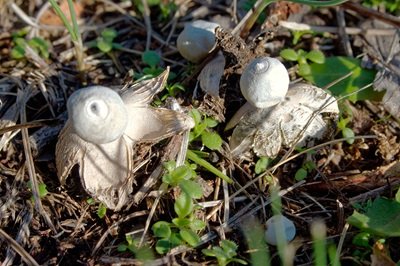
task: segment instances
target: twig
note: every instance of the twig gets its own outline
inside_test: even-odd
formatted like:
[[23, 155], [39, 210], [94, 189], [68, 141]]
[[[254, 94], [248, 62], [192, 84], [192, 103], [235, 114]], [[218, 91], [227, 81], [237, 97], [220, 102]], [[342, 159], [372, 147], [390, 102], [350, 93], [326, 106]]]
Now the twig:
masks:
[[[50, 218], [44, 209], [39, 195], [39, 189], [34, 165], [33, 161], [33, 157], [31, 151], [28, 130], [27, 128], [22, 128], [21, 130], [24, 150], [26, 162], [26, 166], [28, 170], [29, 175], [32, 186], [32, 191], [34, 198], [35, 203], [35, 207], [37, 210], [43, 217], [45, 221], [49, 227], [53, 232], [56, 232], [55, 226], [53, 224]], [[26, 102], [29, 97], [27, 97], [21, 107], [20, 113], [20, 117], [21, 123], [26, 123]]]
[[151, 22], [150, 17], [150, 10], [148, 5], [147, 0], [141, 0], [143, 7], [143, 17], [145, 22], [147, 34], [146, 43], [146, 51], [150, 49], [151, 40], [152, 30]]
[[[286, 21], [279, 21], [279, 25], [285, 28], [290, 30], [301, 31], [306, 31], [310, 30], [316, 32], [320, 32], [339, 33], [339, 27], [323, 26], [317, 26], [294, 22]], [[390, 36], [396, 33], [397, 30], [394, 28], [384, 28], [370, 29], [366, 29], [351, 27], [345, 27], [344, 30], [346, 34], [355, 35], [359, 34], [364, 35]]]
[[113, 229], [117, 227], [121, 224], [134, 218], [148, 214], [148, 211], [137, 211], [139, 212], [135, 212], [126, 216], [122, 219], [118, 221], [113, 224], [106, 230], [98, 241], [91, 254], [93, 256], [95, 255], [106, 238], [109, 234], [111, 234]]
[[28, 265], [39, 266], [39, 265], [31, 255], [12, 238], [4, 231], [1, 228], [0, 230], [0, 237], [4, 239], [21, 257], [22, 260]]
[[347, 56], [353, 57], [353, 53], [349, 39], [349, 38], [345, 30], [346, 25], [343, 8], [339, 7], [336, 7], [336, 14], [337, 22], [339, 26], [339, 34], [342, 40], [342, 44], [344, 49]]
[[367, 17], [373, 17], [380, 20], [385, 22], [398, 28], [400, 27], [400, 18], [397, 17], [389, 14], [383, 13], [370, 9], [359, 4], [351, 1], [344, 3], [343, 6], [346, 9], [352, 10], [354, 11], [358, 14], [360, 14]]

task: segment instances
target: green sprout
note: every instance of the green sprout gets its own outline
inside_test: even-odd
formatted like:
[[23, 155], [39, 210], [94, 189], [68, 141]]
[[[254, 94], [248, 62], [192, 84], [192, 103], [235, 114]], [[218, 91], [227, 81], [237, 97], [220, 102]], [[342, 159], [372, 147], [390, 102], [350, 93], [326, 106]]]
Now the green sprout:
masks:
[[236, 263], [244, 265], [248, 265], [246, 261], [241, 259], [235, 258], [237, 255], [237, 251], [238, 247], [237, 244], [232, 241], [228, 240], [223, 240], [220, 242], [220, 246], [214, 246], [210, 249], [203, 249], [202, 252], [204, 255], [216, 258], [219, 266], [225, 266], [229, 264], [230, 263]]
[[168, 187], [179, 187], [181, 192], [174, 202], [174, 209], [177, 217], [173, 218], [172, 222], [160, 221], [156, 223], [151, 227], [154, 234], [158, 238], [156, 245], [156, 251], [160, 254], [164, 254], [174, 247], [185, 244], [194, 247], [200, 242], [200, 238], [197, 233], [199, 231], [205, 229], [205, 223], [201, 220], [195, 218], [194, 214], [196, 207], [194, 201], [203, 197], [203, 191], [201, 186], [194, 179], [196, 176], [195, 170], [196, 165], [184, 165], [177, 167], [175, 161], [171, 161], [164, 164], [167, 173], [162, 178], [163, 183], [168, 185]]
[[293, 49], [284, 49], [280, 52], [280, 56], [286, 60], [291, 61], [297, 61], [298, 65], [298, 69], [297, 72], [301, 77], [307, 76], [311, 74], [311, 68], [308, 62], [309, 61], [313, 62], [317, 64], [323, 64], [325, 61], [325, 57], [323, 53], [321, 51], [317, 50], [313, 50], [309, 52], [303, 51], [305, 50], [299, 49], [300, 50], [296, 51]]

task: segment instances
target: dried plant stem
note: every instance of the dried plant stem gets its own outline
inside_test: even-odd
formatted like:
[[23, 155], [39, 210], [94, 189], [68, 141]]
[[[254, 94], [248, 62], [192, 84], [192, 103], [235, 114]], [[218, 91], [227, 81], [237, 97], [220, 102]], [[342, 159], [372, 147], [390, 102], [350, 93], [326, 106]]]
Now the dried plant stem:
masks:
[[[34, 165], [33, 160], [29, 138], [28, 129], [23, 127], [21, 130], [24, 150], [26, 161], [26, 165], [32, 186], [32, 191], [35, 203], [35, 208], [42, 216], [49, 227], [53, 232], [56, 232], [55, 226], [53, 224], [49, 216], [44, 209], [39, 195], [39, 189]], [[25, 104], [23, 104], [20, 113], [20, 117], [21, 123], [26, 123], [26, 113]]]
[[[234, 34], [240, 33], [240, 37], [244, 38], [244, 40], [248, 36], [251, 29], [259, 16], [269, 4], [279, 1], [277, 0], [258, 0], [254, 5], [254, 6], [243, 18], [240, 23], [236, 26], [232, 32]], [[291, 2], [308, 5], [314, 6], [318, 6], [322, 7], [338, 5], [343, 3], [348, 0], [328, 0], [324, 1], [310, 0], [291, 0]]]
[[70, 23], [63, 12], [58, 4], [55, 0], [49, 0], [49, 1], [57, 15], [58, 15], [67, 29], [70, 35], [73, 45], [74, 43], [75, 52], [78, 68], [78, 69], [81, 73], [85, 69], [84, 62], [83, 57], [84, 59], [83, 50], [83, 45], [79, 28], [77, 20], [76, 14], [72, 0], [67, 0], [69, 8], [72, 25]]
[[11, 237], [6, 232], [1, 229], [0, 230], [0, 238], [4, 239], [21, 257], [22, 260], [28, 265], [39, 266], [39, 265], [32, 256]]

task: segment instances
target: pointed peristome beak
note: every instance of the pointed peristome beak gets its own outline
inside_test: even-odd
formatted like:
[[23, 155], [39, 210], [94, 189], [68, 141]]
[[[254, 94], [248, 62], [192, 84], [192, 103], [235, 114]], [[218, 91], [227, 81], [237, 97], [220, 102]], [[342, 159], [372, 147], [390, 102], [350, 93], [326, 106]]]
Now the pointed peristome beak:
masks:
[[137, 107], [145, 107], [150, 104], [154, 96], [159, 92], [164, 89], [168, 78], [169, 72], [169, 66], [168, 68], [158, 76], [154, 78], [148, 80], [144, 80], [136, 83], [131, 86], [121, 93], [121, 97], [126, 105], [129, 106], [131, 105]]

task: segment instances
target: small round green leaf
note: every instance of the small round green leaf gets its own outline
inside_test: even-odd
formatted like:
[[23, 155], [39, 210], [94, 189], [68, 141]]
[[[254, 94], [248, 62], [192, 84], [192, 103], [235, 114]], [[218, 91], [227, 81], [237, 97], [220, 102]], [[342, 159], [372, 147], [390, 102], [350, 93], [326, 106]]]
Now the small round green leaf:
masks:
[[118, 34], [116, 30], [109, 28], [107, 28], [102, 31], [101, 35], [106, 41], [111, 42], [116, 38]]
[[199, 183], [194, 182], [196, 181], [188, 180], [184, 180], [179, 183], [180, 188], [191, 197], [195, 199], [200, 199], [203, 195], [203, 190]]
[[190, 246], [194, 247], [200, 242], [200, 238], [196, 233], [189, 229], [181, 229], [179, 233], [183, 240], [187, 242]]
[[165, 254], [169, 251], [170, 251], [173, 246], [168, 239], [161, 239], [157, 241], [155, 248], [157, 253], [161, 254]]
[[342, 134], [344, 138], [349, 138], [346, 141], [347, 143], [352, 144], [354, 143], [354, 137], [355, 135], [352, 129], [345, 127], [346, 128], [342, 129]]
[[217, 132], [212, 132], [204, 131], [201, 136], [202, 142], [206, 147], [212, 150], [218, 150], [221, 148], [222, 144], [222, 139]]
[[310, 74], [311, 72], [311, 70], [310, 65], [309, 65], [306, 63], [302, 63], [298, 65], [298, 74], [301, 76], [306, 76]]
[[301, 168], [298, 170], [297, 171], [295, 175], [295, 180], [299, 181], [304, 180], [307, 176], [307, 170], [303, 168]]
[[100, 38], [99, 40], [98, 38], [97, 45], [98, 49], [104, 53], [108, 53], [109, 52], [112, 50], [112, 43], [110, 42], [108, 42], [104, 39]]
[[192, 198], [186, 193], [181, 193], [181, 194], [176, 200], [174, 205], [174, 209], [179, 218], [184, 218], [190, 215], [193, 211], [194, 206], [193, 203]]
[[152, 227], [152, 230], [155, 236], [161, 238], [168, 238], [171, 236], [171, 232], [170, 223], [163, 221], [158, 221], [160, 222], [156, 222]]
[[323, 64], [325, 61], [325, 57], [323, 53], [321, 51], [317, 50], [313, 50], [309, 52], [308, 52], [306, 56], [306, 58], [315, 63], [319, 64]]
[[291, 61], [297, 61], [298, 59], [298, 55], [296, 51], [292, 49], [283, 49], [282, 51], [281, 49], [280, 56], [286, 60]]
[[160, 63], [161, 59], [160, 55], [157, 52], [149, 50], [147, 51], [146, 51], [142, 54], [142, 58], [143, 62], [150, 66], [150, 67], [154, 68]]

